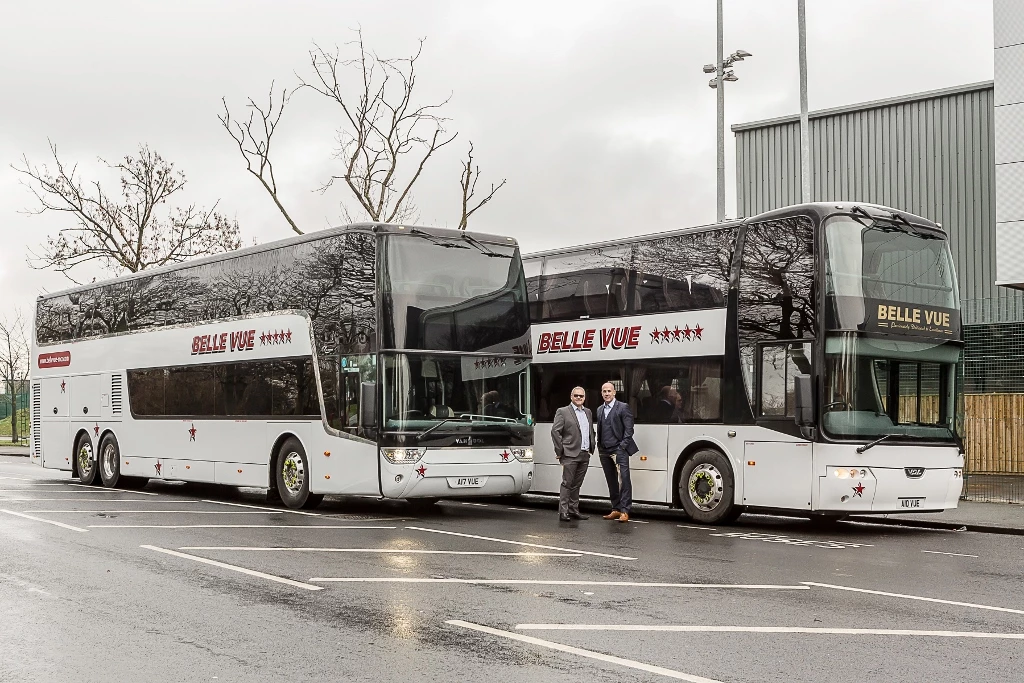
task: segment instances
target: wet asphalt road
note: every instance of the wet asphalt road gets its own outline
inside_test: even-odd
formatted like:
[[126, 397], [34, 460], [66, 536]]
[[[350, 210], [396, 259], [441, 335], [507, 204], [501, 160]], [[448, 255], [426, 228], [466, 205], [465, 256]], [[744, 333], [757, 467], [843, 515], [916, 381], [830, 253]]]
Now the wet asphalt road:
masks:
[[637, 523], [608, 522], [595, 515], [587, 521], [561, 525], [550, 500], [443, 502], [432, 512], [414, 514], [405, 503], [336, 498], [307, 515], [268, 506], [256, 491], [152, 482], [142, 493], [82, 487], [63, 474], [39, 470], [22, 458], [0, 457], [0, 681], [582, 681], [1019, 681], [1024, 649], [1023, 537], [858, 524], [819, 529], [804, 520], [745, 516], [733, 527], [696, 527], [674, 512], [638, 510]]

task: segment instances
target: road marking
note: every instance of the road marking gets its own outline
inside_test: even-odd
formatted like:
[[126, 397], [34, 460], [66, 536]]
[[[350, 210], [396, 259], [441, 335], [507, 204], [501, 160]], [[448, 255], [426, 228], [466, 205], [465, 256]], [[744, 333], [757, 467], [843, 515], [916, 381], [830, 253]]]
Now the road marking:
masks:
[[967, 554], [952, 553], [936, 551], [922, 550], [923, 553], [936, 554], [944, 555], [962, 557], [977, 558], [980, 556]]
[[610, 581], [506, 579], [478, 579], [387, 577], [317, 577], [308, 579], [313, 582], [362, 583], [436, 583], [498, 585], [531, 585], [588, 586], [691, 588], [776, 590], [809, 590], [809, 587], [800, 585], [781, 585], [699, 584], [644, 582]]
[[753, 532], [723, 532], [710, 534], [710, 536], [736, 538], [747, 540], [755, 540], [772, 543], [777, 543], [802, 547], [814, 547], [828, 549], [839, 549], [869, 547], [875, 547], [871, 544], [867, 544], [828, 540], [803, 540], [782, 535]]
[[321, 516], [321, 513], [317, 513], [304, 511], [294, 510], [286, 508], [277, 508], [257, 506], [252, 505], [212, 500], [204, 500], [201, 502], [223, 505], [240, 507], [258, 510], [265, 510], [279, 513], [284, 512], [295, 514], [310, 516]]
[[1024, 633], [963, 632], [959, 631], [940, 631], [896, 629], [821, 628], [813, 627], [768, 627], [716, 626], [690, 625], [627, 625], [521, 624], [514, 627], [519, 630], [601, 631], [664, 632], [767, 633], [787, 634], [791, 633], [833, 635], [879, 635], [1007, 639], [1024, 640]]
[[463, 505], [474, 506], [487, 507], [490, 505], [488, 504], [478, 503], [474, 502], [470, 502], [462, 501], [461, 504]]
[[380, 549], [370, 548], [326, 548], [304, 547], [258, 547], [236, 546], [201, 546], [199, 547], [182, 547], [178, 550], [231, 551], [275, 551], [308, 552], [365, 553], [396, 554], [429, 554], [462, 555], [507, 556], [554, 557], [581, 557], [579, 553], [531, 552], [501, 552], [479, 551], [462, 551], [423, 549], [411, 549], [389, 548]]
[[[16, 498], [0, 497], [0, 502], [12, 501], [21, 502], [106, 502], [104, 503], [117, 502], [146, 503], [165, 504], [186, 504], [197, 503], [200, 501], [190, 500], [179, 500], [173, 501], [163, 500], [159, 501], [146, 499], [119, 499], [97, 498]], [[77, 493], [74, 491], [67, 493]]]
[[394, 529], [398, 526], [357, 526], [353, 525], [339, 526], [330, 526], [326, 524], [89, 524], [89, 528], [387, 528]]
[[480, 632], [547, 648], [583, 657], [664, 676], [670, 678], [687, 681], [691, 683], [721, 683], [714, 679], [710, 679], [640, 662], [566, 645], [521, 634], [493, 628], [460, 620], [447, 620], [447, 624]]
[[639, 523], [648, 524], [651, 522], [647, 521], [630, 519], [631, 520], [627, 520], [628, 522], [633, 523]]
[[541, 548], [551, 550], [574, 553], [632, 561], [638, 558], [568, 548], [502, 539], [455, 532], [419, 527], [409, 526], [405, 529], [415, 530], [432, 533], [442, 534], [510, 544], [524, 546]]
[[677, 527], [682, 528], [706, 531], [715, 531], [716, 528], [709, 527], [693, 526], [681, 525], [677, 525]]
[[0, 480], [6, 480], [29, 481], [42, 481], [44, 478], [37, 478], [33, 477], [31, 478], [11, 476], [0, 476]]
[[33, 510], [30, 512], [47, 513], [65, 513], [88, 514], [195, 514], [216, 515], [234, 514], [238, 515], [245, 514], [284, 514], [280, 512], [258, 512], [236, 511], [209, 511], [187, 510], [139, 510]]
[[75, 531], [82, 532], [87, 532], [87, 529], [82, 528], [54, 521], [36, 517], [26, 514], [4, 509], [0, 509], [1, 512], [31, 520], [45, 523]]
[[988, 610], [1018, 614], [1024, 614], [1024, 610], [962, 602], [919, 596], [909, 595], [827, 584], [812, 582], [800, 582], [806, 585], [855, 592], [923, 601]]
[[508, 507], [505, 509], [516, 511], [523, 511], [532, 512], [536, 511], [535, 509], [531, 509], [514, 507]]
[[69, 483], [68, 486], [72, 486], [90, 489], [94, 492], [108, 492], [113, 493], [118, 492], [128, 494], [133, 494], [153, 496], [157, 496], [157, 493], [123, 489], [108, 489], [102, 488], [92, 485], [86, 485], [78, 483]]
[[323, 587], [300, 582], [289, 579], [268, 574], [209, 559], [151, 545], [142, 545], [139, 547], [195, 561], [265, 579], [308, 590], [322, 590]]

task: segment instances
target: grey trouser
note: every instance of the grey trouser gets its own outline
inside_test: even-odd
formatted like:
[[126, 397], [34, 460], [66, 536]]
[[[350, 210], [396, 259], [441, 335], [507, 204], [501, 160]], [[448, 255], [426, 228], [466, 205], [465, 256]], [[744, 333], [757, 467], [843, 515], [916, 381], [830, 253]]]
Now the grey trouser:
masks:
[[568, 514], [577, 514], [579, 510], [579, 498], [580, 490], [588, 469], [590, 457], [588, 453], [584, 452], [581, 458], [569, 460], [565, 459], [561, 460], [562, 468], [562, 481], [560, 487], [559, 513], [563, 515]]

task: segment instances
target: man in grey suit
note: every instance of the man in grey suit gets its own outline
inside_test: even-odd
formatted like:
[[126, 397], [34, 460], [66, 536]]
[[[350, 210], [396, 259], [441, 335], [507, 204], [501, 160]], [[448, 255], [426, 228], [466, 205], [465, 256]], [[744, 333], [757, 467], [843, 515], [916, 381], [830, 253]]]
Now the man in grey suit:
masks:
[[597, 438], [600, 461], [606, 477], [612, 511], [603, 518], [628, 523], [632, 504], [632, 493], [629, 462], [629, 458], [639, 450], [633, 439], [634, 431], [634, 419], [629, 407], [625, 403], [616, 400], [616, 391], [612, 382], [606, 382], [601, 389], [602, 397], [604, 402], [597, 410]]
[[551, 432], [556, 457], [562, 466], [562, 480], [560, 488], [559, 513], [559, 521], [569, 521], [573, 519], [584, 520], [590, 517], [579, 513], [579, 493], [589, 465], [589, 461], [594, 448], [594, 433], [592, 412], [583, 405], [585, 401], [585, 390], [576, 386], [571, 393], [571, 404], [560, 408], [556, 411]]

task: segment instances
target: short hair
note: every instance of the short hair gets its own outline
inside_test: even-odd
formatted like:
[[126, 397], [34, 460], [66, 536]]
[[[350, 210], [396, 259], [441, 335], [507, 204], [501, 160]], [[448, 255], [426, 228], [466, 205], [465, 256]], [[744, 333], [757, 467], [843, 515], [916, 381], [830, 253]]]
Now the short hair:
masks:
[[581, 386], [574, 386], [570, 393], [572, 393], [571, 394], [576, 392], [576, 390], [579, 390], [586, 394], [586, 389]]
[[615, 385], [612, 381], [605, 381], [601, 386], [602, 391], [603, 389], [604, 385], [609, 385], [613, 388], [612, 389], [617, 391]]

